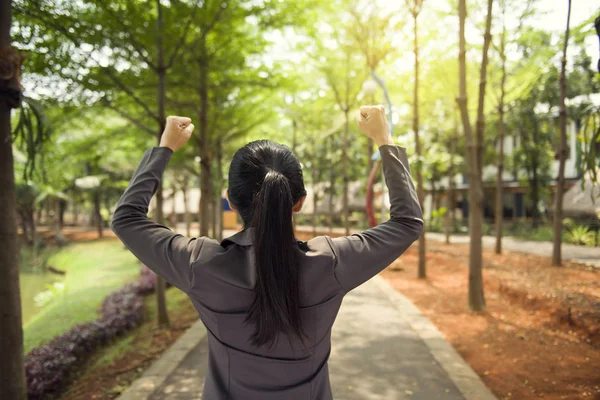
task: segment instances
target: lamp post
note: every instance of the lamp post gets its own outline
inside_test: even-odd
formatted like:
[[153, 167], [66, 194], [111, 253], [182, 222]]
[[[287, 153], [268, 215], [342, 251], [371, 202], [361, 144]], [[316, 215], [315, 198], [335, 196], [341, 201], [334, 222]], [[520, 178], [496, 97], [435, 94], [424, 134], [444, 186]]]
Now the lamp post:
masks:
[[[392, 104], [387, 89], [383, 80], [376, 74], [374, 70], [371, 70], [372, 79], [369, 79], [363, 83], [362, 88], [364, 94], [373, 96], [376, 91], [378, 86], [383, 90], [387, 105], [390, 131], [390, 134], [393, 134]], [[371, 227], [376, 226], [376, 221], [373, 209], [373, 191], [372, 189], [377, 171], [381, 162], [381, 157], [378, 149], [371, 157], [375, 162], [369, 176], [367, 193], [366, 208], [367, 213]], [[384, 195], [385, 179], [382, 173], [381, 184], [381, 222], [385, 222], [385, 200]]]

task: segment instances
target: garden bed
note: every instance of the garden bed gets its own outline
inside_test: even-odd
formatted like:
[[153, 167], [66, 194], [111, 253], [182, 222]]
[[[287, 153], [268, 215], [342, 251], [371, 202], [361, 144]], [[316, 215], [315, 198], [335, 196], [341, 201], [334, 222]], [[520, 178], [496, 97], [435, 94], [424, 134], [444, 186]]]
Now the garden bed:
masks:
[[[67, 272], [61, 277], [56, 276], [57, 281], [61, 283], [61, 291], [54, 294], [49, 302], [40, 309], [35, 308], [35, 313], [24, 326], [24, 341], [25, 353], [29, 352], [32, 348], [48, 342], [53, 338], [66, 332], [74, 326], [90, 322], [98, 318], [100, 307], [107, 296], [124, 285], [135, 281], [139, 274], [139, 263], [133, 255], [117, 240], [112, 238], [83, 243], [74, 243], [53, 253], [47, 264]], [[35, 293], [24, 290], [23, 307], [38, 307], [33, 302]]]
[[100, 317], [92, 322], [75, 326], [66, 332], [56, 337], [49, 342], [33, 349], [25, 356], [25, 373], [27, 384], [28, 396], [30, 400], [45, 399], [55, 396], [69, 383], [74, 369], [98, 349], [141, 323], [143, 316], [143, 296], [153, 292], [156, 282], [156, 277], [151, 271], [144, 267], [137, 281], [127, 285], [107, 296], [101, 307]]
[[132, 382], [173, 344], [192, 324], [198, 320], [198, 315], [187, 295], [175, 288], [170, 288], [167, 292], [167, 305], [170, 321], [170, 327], [165, 329], [157, 329], [156, 318], [156, 296], [149, 296], [144, 299], [144, 318], [142, 324], [93, 354], [80, 368], [74, 380], [60, 398], [64, 400], [102, 400], [113, 399], [129, 387]]

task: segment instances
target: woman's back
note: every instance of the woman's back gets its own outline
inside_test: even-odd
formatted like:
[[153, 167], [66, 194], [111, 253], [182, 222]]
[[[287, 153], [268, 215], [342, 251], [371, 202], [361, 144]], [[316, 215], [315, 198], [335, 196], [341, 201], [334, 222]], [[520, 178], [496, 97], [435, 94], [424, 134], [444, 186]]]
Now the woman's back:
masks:
[[344, 292], [336, 281], [333, 272], [333, 258], [326, 237], [315, 238], [307, 243], [297, 243], [300, 254], [300, 296], [302, 329], [305, 334], [302, 341], [294, 336], [279, 334], [273, 344], [257, 347], [250, 340], [255, 328], [246, 321], [248, 308], [254, 300], [254, 288], [256, 277], [252, 241], [252, 228], [219, 243], [209, 239], [204, 240], [201, 260], [193, 268], [197, 270], [195, 282], [189, 294], [207, 328], [209, 338], [211, 374], [205, 381], [205, 399], [220, 399], [223, 393], [230, 393], [232, 399], [331, 399], [326, 363], [331, 349], [330, 336], [332, 326], [342, 301]]
[[[251, 182], [260, 171], [264, 175], [249, 186], [262, 186], [263, 190], [256, 189], [244, 192], [241, 178], [234, 203], [238, 206], [248, 202], [261, 217], [242, 207], [241, 214], [248, 228], [220, 243], [208, 238], [185, 238], [146, 218], [148, 205], [173, 152], [166, 147], [149, 149], [116, 208], [112, 224], [113, 230], [134, 254], [151, 269], [189, 295], [208, 331], [209, 355], [209, 371], [205, 381], [204, 399], [332, 399], [327, 364], [331, 346], [331, 330], [344, 295], [377, 274], [405, 251], [422, 233], [423, 222], [404, 149], [391, 144], [388, 131], [387, 137], [373, 136], [380, 148], [385, 178], [389, 188], [391, 208], [389, 221], [359, 234], [340, 238], [318, 237], [306, 243], [294, 240], [291, 219], [292, 206], [303, 201], [298, 195], [304, 191], [302, 182], [286, 182], [291, 179], [277, 161], [269, 160], [266, 166], [253, 158], [248, 165], [259, 167], [259, 172], [242, 168], [238, 174]], [[280, 226], [270, 213], [269, 208], [279, 208], [279, 214], [289, 216]], [[381, 107], [373, 110], [375, 119], [385, 122]], [[291, 151], [283, 149], [284, 157], [289, 159]], [[281, 208], [278, 195], [287, 206]]]

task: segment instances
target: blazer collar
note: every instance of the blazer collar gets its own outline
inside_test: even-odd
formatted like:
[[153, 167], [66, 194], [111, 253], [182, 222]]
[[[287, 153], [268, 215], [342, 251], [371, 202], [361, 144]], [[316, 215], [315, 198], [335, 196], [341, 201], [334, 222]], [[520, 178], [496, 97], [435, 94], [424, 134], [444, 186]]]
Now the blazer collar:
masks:
[[[253, 240], [254, 228], [251, 227], [238, 232], [230, 237], [226, 238], [221, 241], [221, 246], [225, 247], [230, 244], [234, 243], [238, 245], [245, 246], [250, 246], [253, 244]], [[308, 251], [308, 247], [306, 242], [297, 241], [300, 248], [304, 251]]]
[[230, 237], [226, 238], [221, 241], [221, 245], [225, 247], [227, 244], [234, 243], [243, 246], [248, 246], [252, 245], [253, 239], [252, 239], [255, 228], [251, 227], [238, 232]]

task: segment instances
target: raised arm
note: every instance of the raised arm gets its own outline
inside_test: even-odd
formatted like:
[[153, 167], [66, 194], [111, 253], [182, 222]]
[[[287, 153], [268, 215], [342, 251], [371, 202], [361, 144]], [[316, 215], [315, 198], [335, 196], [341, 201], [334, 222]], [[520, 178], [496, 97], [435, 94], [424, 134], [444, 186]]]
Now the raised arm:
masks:
[[166, 227], [146, 217], [150, 201], [157, 189], [165, 169], [174, 151], [183, 145], [189, 138], [194, 128], [189, 118], [175, 117], [169, 117], [161, 141], [160, 147], [155, 147], [146, 151], [126, 190], [120, 199], [112, 219], [111, 226], [114, 232], [130, 251], [145, 265], [167, 281], [185, 292], [189, 290], [193, 278], [191, 266], [191, 262], [197, 257], [203, 239], [190, 239], [174, 233]]
[[371, 137], [378, 146], [381, 154], [386, 185], [389, 189], [391, 208], [389, 221], [358, 234], [329, 240], [335, 258], [335, 276], [342, 288], [349, 291], [370, 279], [390, 264], [406, 250], [421, 234], [423, 230], [422, 214], [412, 179], [405, 149], [393, 144], [382, 105], [374, 107], [361, 107], [358, 123], [360, 128]]

